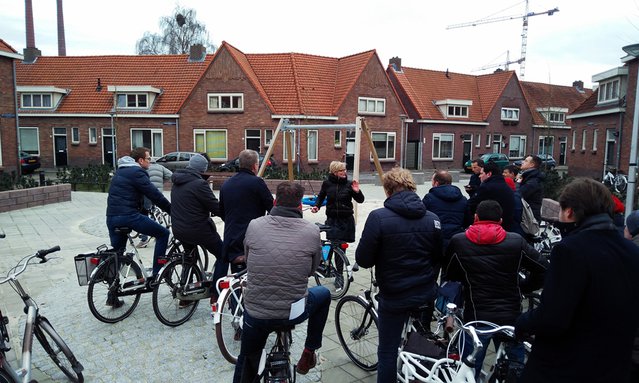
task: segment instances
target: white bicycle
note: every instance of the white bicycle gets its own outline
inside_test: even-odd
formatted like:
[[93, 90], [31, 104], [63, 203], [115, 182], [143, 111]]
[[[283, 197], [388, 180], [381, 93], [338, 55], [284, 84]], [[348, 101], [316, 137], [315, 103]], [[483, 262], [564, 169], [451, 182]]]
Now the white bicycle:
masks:
[[615, 169], [611, 169], [606, 172], [602, 182], [607, 186], [613, 188], [616, 192], [620, 193], [624, 193], [626, 191], [628, 182], [627, 177]]

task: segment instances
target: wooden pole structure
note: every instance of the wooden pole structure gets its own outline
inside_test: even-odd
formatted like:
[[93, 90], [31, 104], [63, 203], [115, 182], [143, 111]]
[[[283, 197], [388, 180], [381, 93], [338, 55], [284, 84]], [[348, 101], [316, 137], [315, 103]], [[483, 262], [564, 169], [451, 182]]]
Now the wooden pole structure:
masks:
[[288, 178], [290, 182], [294, 182], [293, 163], [295, 157], [293, 151], [293, 135], [292, 130], [286, 130], [284, 133], [284, 142], [286, 146], [287, 150], [288, 170]]
[[269, 146], [265, 155], [264, 160], [260, 167], [257, 175], [260, 177], [263, 177], [266, 167], [268, 159], [271, 157], [276, 139], [278, 136], [285, 119], [280, 119], [280, 120], [271, 140], [271, 144]]
[[358, 116], [357, 120], [361, 122], [361, 129], [363, 130], [364, 136], [367, 140], [371, 152], [373, 157], [375, 167], [381, 184], [383, 179], [383, 171], [375, 148], [373, 144], [373, 139], [372, 141], [371, 133], [364, 119]]

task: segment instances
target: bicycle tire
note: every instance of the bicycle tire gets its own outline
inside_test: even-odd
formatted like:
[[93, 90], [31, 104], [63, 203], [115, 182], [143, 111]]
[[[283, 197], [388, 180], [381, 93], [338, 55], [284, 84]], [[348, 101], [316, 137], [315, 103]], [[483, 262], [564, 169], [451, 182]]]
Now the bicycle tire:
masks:
[[614, 181], [614, 186], [616, 191], [620, 193], [624, 193], [626, 191], [628, 182], [626, 177], [622, 175], [616, 175]]
[[227, 294], [218, 310], [220, 315], [220, 322], [215, 325], [216, 339], [221, 352], [225, 359], [234, 365], [237, 361], [241, 344], [241, 334], [243, 323], [243, 298], [241, 284], [238, 282], [231, 287], [232, 290]]
[[83, 368], [69, 348], [46, 318], [39, 316], [34, 329], [34, 334], [46, 352], [53, 361], [60, 369], [72, 382], [81, 383], [84, 381], [82, 372]]
[[335, 322], [337, 334], [341, 345], [349, 358], [360, 368], [367, 371], [374, 371], [377, 367], [378, 361], [377, 350], [379, 341], [378, 332], [378, 318], [369, 303], [360, 297], [352, 296], [345, 296], [338, 303], [335, 310]]
[[4, 369], [0, 368], [0, 383], [20, 383], [15, 381], [14, 381], [11, 375], [3, 370]]
[[[198, 264], [199, 267], [202, 272], [207, 272], [209, 265], [209, 256], [207, 250], [201, 246], [197, 245], [194, 249], [198, 254], [199, 259]], [[167, 254], [170, 256], [177, 253], [184, 253], [184, 248], [182, 244], [179, 240], [175, 239], [169, 247]]]
[[[89, 307], [92, 314], [99, 320], [106, 323], [115, 323], [128, 317], [134, 311], [140, 300], [141, 291], [131, 293], [127, 295], [122, 295], [122, 280], [131, 280], [135, 279], [139, 280], [143, 278], [142, 272], [139, 265], [127, 257], [121, 255], [119, 259], [120, 270], [118, 270], [119, 277], [115, 279], [115, 258], [108, 259], [98, 266], [93, 277], [89, 282], [87, 297]], [[113, 299], [119, 299], [124, 303], [119, 307], [107, 306], [106, 302]]]
[[346, 295], [350, 285], [350, 279], [348, 273], [348, 268], [350, 267], [350, 263], [344, 252], [341, 248], [335, 246], [331, 246], [327, 259], [322, 261], [319, 266], [314, 275], [314, 278], [317, 285], [326, 287], [329, 291], [332, 299], [337, 300]]
[[[184, 263], [182, 259], [176, 259], [168, 264], [161, 273], [159, 278], [159, 282], [154, 288], [152, 298], [153, 310], [158, 320], [165, 325], [172, 327], [180, 326], [191, 318], [198, 306], [200, 300], [184, 301], [179, 299], [189, 284], [201, 282], [203, 281], [202, 273], [196, 263]], [[182, 283], [182, 277], [186, 267], [187, 279]], [[185, 302], [191, 302], [187, 305], [181, 305]]]

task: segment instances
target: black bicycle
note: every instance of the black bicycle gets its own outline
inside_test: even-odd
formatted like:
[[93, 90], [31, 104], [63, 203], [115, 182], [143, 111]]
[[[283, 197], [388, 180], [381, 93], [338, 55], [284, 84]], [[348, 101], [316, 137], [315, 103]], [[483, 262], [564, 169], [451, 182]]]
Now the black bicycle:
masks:
[[[343, 241], [322, 239], [322, 252], [323, 257], [313, 277], [317, 285], [325, 286], [329, 291], [333, 300], [341, 299], [348, 291], [350, 284], [353, 280], [353, 269], [344, 251], [349, 247], [348, 243]], [[331, 227], [320, 223], [316, 223], [320, 229], [320, 232], [326, 232], [330, 231]]]
[[9, 322], [9, 318], [5, 317], [0, 310], [0, 383], [32, 382], [31, 377], [31, 360], [33, 340], [34, 335], [48, 355], [71, 382], [83, 382], [83, 367], [46, 317], [42, 316], [36, 303], [23, 288], [17, 278], [24, 272], [32, 259], [37, 258], [43, 263], [47, 262], [46, 255], [60, 250], [59, 245], [49, 249], [39, 251], [20, 260], [17, 265], [10, 269], [4, 278], [0, 279], [0, 284], [8, 283], [21, 298], [25, 306], [24, 310], [27, 315], [22, 345], [22, 364], [19, 369], [13, 369], [6, 357], [6, 352], [10, 351], [8, 330], [6, 326]]

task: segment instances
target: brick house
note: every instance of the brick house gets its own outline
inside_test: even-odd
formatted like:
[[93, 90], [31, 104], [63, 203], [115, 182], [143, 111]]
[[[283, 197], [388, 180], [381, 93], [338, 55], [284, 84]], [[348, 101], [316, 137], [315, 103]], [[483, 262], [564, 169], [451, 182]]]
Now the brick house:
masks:
[[16, 141], [16, 130], [17, 122], [16, 115], [17, 111], [15, 97], [15, 64], [24, 57], [19, 54], [8, 44], [4, 40], [0, 39], [0, 145], [0, 169], [4, 171], [15, 171], [19, 169], [19, 158]]

